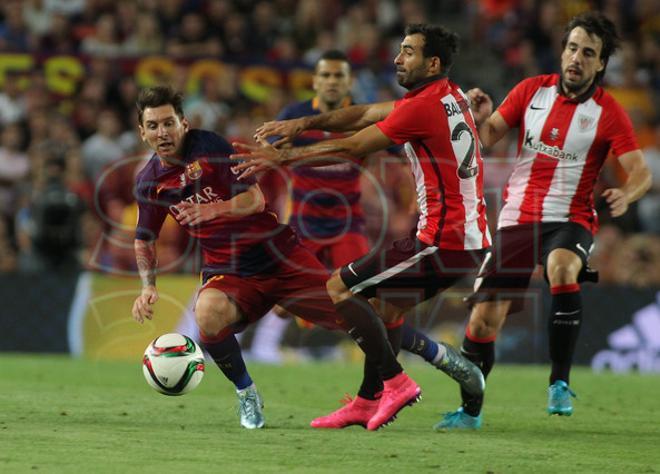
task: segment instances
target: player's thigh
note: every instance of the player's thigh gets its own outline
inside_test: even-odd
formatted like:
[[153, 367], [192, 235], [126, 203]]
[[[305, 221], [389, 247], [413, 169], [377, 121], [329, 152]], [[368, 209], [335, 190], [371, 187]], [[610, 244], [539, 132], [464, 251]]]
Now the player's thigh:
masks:
[[[510, 315], [523, 309], [527, 291], [531, 276], [537, 264], [538, 257], [541, 253], [541, 229], [531, 225], [525, 225], [501, 229], [496, 232], [493, 242], [493, 246], [485, 256], [482, 264], [477, 273], [473, 292], [468, 298], [468, 302], [474, 307], [481, 303], [487, 303], [510, 302], [505, 304]], [[479, 321], [485, 319], [477, 312]], [[499, 308], [499, 303], [492, 305]]]
[[202, 320], [210, 324], [214, 321], [219, 321], [222, 325], [222, 329], [233, 325], [236, 333], [242, 331], [246, 325], [260, 319], [275, 304], [275, 300], [265, 289], [264, 279], [257, 276], [247, 277], [241, 277], [234, 275], [223, 275], [213, 277], [206, 281], [200, 290], [196, 305], [196, 316], [198, 321]]
[[305, 320], [329, 329], [339, 329], [343, 327], [343, 319], [336, 313], [335, 308], [326, 288], [326, 283], [328, 279], [328, 274], [321, 263], [306, 248], [299, 246], [288, 255], [288, 262], [268, 290], [276, 299], [276, 303], [288, 311]]
[[545, 268], [546, 277], [551, 285], [560, 285], [576, 283], [582, 270], [586, 268], [589, 255], [593, 247], [593, 236], [590, 232], [578, 223], [565, 223], [546, 226], [548, 230], [544, 236], [543, 247], [543, 264]]

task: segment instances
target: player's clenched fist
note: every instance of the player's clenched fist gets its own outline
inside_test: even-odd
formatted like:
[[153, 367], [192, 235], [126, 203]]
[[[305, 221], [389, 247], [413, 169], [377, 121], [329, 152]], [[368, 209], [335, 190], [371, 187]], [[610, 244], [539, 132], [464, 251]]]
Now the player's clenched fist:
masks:
[[133, 306], [132, 311], [133, 318], [138, 322], [142, 324], [145, 318], [151, 320], [153, 316], [153, 310], [152, 306], [156, 303], [159, 297], [156, 288], [153, 286], [148, 286], [143, 288], [141, 294], [136, 299]]
[[466, 94], [470, 102], [471, 109], [477, 125], [481, 123], [491, 115], [493, 110], [493, 102], [489, 95], [478, 88], [469, 89]]

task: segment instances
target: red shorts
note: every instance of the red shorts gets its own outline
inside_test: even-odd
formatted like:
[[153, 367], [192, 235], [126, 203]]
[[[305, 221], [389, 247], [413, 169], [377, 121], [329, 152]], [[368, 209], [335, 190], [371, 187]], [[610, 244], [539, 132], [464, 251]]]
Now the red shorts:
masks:
[[330, 269], [337, 269], [367, 254], [369, 250], [367, 237], [360, 233], [349, 232], [335, 238], [327, 239], [301, 239], [305, 247]]
[[305, 247], [298, 245], [289, 254], [285, 262], [264, 273], [251, 276], [221, 275], [210, 276], [201, 288], [199, 292], [212, 288], [223, 292], [236, 304], [244, 317], [244, 320], [221, 332], [217, 337], [222, 338], [227, 334], [241, 332], [247, 325], [256, 321], [262, 317], [276, 304], [310, 322], [330, 330], [346, 329], [346, 325], [335, 309], [326, 289], [326, 282], [329, 276], [327, 270]]

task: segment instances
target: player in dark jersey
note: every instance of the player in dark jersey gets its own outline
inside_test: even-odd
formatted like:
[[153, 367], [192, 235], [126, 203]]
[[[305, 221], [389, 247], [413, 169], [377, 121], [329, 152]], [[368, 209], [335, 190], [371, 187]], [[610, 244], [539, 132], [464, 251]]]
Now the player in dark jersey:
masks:
[[[462, 348], [464, 355], [479, 365], [486, 377], [495, 363], [494, 343], [507, 315], [520, 309], [520, 303], [536, 265], [541, 263], [552, 294], [551, 313], [548, 321], [550, 358], [552, 362], [547, 410], [549, 414], [572, 415], [572, 392], [568, 384], [572, 359], [581, 324], [582, 307], [579, 282], [588, 281], [587, 260], [598, 225], [592, 195], [598, 174], [610, 150], [629, 174], [624, 186], [603, 192], [614, 218], [624, 214], [630, 203], [640, 198], [650, 187], [650, 174], [637, 144], [630, 121], [621, 107], [599, 85], [609, 58], [616, 48], [618, 40], [614, 24], [601, 14], [587, 13], [574, 18], [566, 27], [561, 58], [561, 73], [526, 79], [516, 86], [492, 115], [492, 100], [479, 89], [470, 91], [481, 138], [485, 146], [493, 145], [512, 128], [520, 127], [517, 162], [505, 190], [505, 203], [500, 215], [493, 252], [487, 257], [479, 274], [472, 299], [475, 304], [471, 314]], [[457, 411], [448, 413], [438, 425], [439, 429], [480, 428], [483, 398], [462, 392], [463, 404]]]
[[[351, 161], [338, 159], [336, 163], [320, 167], [299, 166], [290, 168], [292, 193], [289, 225], [296, 230], [303, 244], [323, 263], [331, 270], [342, 267], [366, 255], [369, 251], [368, 240], [364, 232], [364, 216], [360, 202], [361, 190], [360, 185], [361, 167]], [[315, 97], [309, 100], [288, 105], [277, 117], [278, 121], [317, 115], [350, 106], [351, 67], [345, 54], [341, 51], [331, 50], [321, 55], [315, 67], [314, 82]], [[437, 343], [405, 322], [402, 326], [401, 349], [417, 354], [441, 370], [445, 369], [442, 356], [444, 352], [443, 343]], [[276, 343], [278, 331], [282, 332], [285, 328], [280, 317], [286, 313], [276, 307], [259, 322], [253, 339], [251, 354], [259, 354], [262, 350], [265, 357], [275, 352], [274, 348], [258, 346]], [[329, 138], [344, 138], [346, 134], [311, 130], [306, 130], [293, 139], [292, 146], [310, 145]], [[270, 142], [276, 144], [278, 137], [269, 137]]]
[[[256, 132], [260, 147], [236, 144], [237, 148], [247, 151], [234, 156], [247, 161], [237, 166], [246, 177], [265, 168], [312, 159], [310, 164], [323, 165], [329, 156], [361, 157], [396, 144], [403, 144], [415, 178], [420, 215], [414, 236], [395, 242], [393, 247], [348, 264], [335, 272], [326, 286], [340, 314], [363, 314], [365, 318], [376, 316], [369, 299], [383, 300], [388, 310], [380, 314], [388, 322], [388, 337], [393, 348], [398, 351], [401, 341], [401, 315], [405, 309], [442, 291], [476, 270], [490, 241], [486, 222], [481, 157], [476, 129], [465, 94], [447, 78], [458, 45], [458, 37], [441, 27], [426, 25], [409, 25], [395, 61], [398, 83], [410, 90], [401, 101], [348, 107], [328, 113], [288, 121], [265, 124]], [[365, 376], [357, 397], [349, 404], [328, 416], [314, 420], [313, 425], [332, 428], [365, 423], [378, 406], [379, 381], [372, 361], [367, 357], [365, 364]], [[475, 395], [483, 392], [483, 378], [480, 372], [449, 346], [442, 346], [442, 358], [450, 367], [446, 371], [460, 382], [462, 387]], [[348, 138], [329, 140], [308, 146], [278, 149], [266, 142], [267, 136], [282, 135], [281, 144], [303, 131], [312, 129], [338, 131], [361, 130]]]
[[367, 428], [374, 430], [393, 419], [397, 412], [418, 399], [421, 391], [417, 384], [404, 373], [387, 341], [382, 323], [378, 318], [368, 318], [358, 314], [338, 315], [325, 289], [326, 270], [312, 254], [302, 246], [291, 228], [278, 223], [276, 215], [266, 207], [263, 195], [253, 178], [239, 181], [228, 156], [234, 151], [223, 138], [209, 131], [190, 130], [182, 110], [182, 96], [168, 87], [160, 86], [142, 90], [137, 101], [140, 136], [156, 152], [137, 177], [135, 189], [139, 210], [135, 244], [136, 260], [144, 288], [133, 304], [133, 317], [140, 323], [153, 317], [152, 305], [157, 301], [155, 242], [166, 215], [171, 214], [185, 230], [199, 242], [204, 258], [203, 285], [198, 294], [195, 309], [202, 343], [226, 377], [234, 383], [238, 393], [241, 423], [246, 428], [261, 428], [264, 424], [261, 399], [248, 373], [234, 334], [265, 314], [275, 303], [323, 327], [347, 331], [369, 358], [376, 360], [380, 376], [385, 380], [382, 402]]
[[[289, 175], [291, 192], [287, 204], [288, 224], [296, 231], [302, 242], [328, 268], [335, 269], [366, 254], [369, 248], [368, 240], [364, 232], [365, 220], [360, 202], [361, 192], [361, 168], [353, 163], [341, 160], [336, 163], [319, 168], [303, 167], [292, 168]], [[318, 114], [350, 105], [351, 67], [345, 54], [336, 50], [330, 50], [321, 55], [315, 66], [313, 84], [316, 94], [312, 99], [287, 105], [278, 115], [277, 121]], [[277, 362], [279, 358], [279, 345], [288, 324], [288, 313], [276, 305], [256, 326], [250, 352], [251, 357], [267, 362]], [[343, 136], [343, 134], [331, 134], [321, 131], [308, 131], [295, 138], [294, 145], [298, 146], [310, 144], [331, 137]]]

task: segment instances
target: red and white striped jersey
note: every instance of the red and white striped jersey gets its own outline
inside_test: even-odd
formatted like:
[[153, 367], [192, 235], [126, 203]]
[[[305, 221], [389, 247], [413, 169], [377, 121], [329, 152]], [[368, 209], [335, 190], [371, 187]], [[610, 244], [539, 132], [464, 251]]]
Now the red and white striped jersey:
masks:
[[569, 98], [560, 93], [559, 74], [532, 77], [522, 81], [511, 91], [498, 110], [510, 128], [519, 127], [518, 152], [516, 164], [504, 192], [504, 204], [499, 217], [498, 228], [533, 222], [577, 222], [593, 233], [597, 232], [598, 222], [593, 203], [593, 189], [600, 170], [610, 150], [617, 156], [639, 148], [629, 119], [619, 104], [600, 87], [596, 87], [579, 100]]
[[435, 78], [411, 91], [395, 103], [395, 107], [385, 120], [376, 123], [380, 130], [396, 144], [403, 144], [412, 169], [416, 185], [417, 201], [420, 214], [417, 229], [417, 238], [426, 244], [452, 250], [466, 250], [481, 249], [490, 246], [490, 235], [488, 230], [483, 189], [483, 165], [477, 131], [467, 98], [457, 85], [445, 78]]

